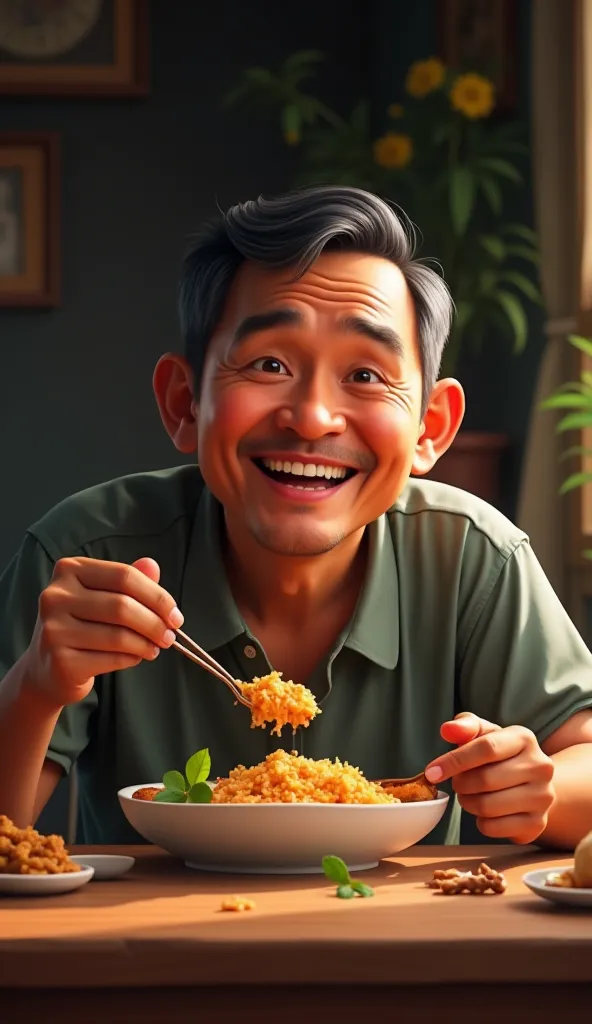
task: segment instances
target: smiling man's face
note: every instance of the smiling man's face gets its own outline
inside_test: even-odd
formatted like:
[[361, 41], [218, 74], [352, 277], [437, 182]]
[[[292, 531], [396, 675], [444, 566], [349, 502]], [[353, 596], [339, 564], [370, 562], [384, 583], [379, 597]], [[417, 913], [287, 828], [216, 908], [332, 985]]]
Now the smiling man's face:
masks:
[[383, 258], [347, 253], [327, 253], [297, 282], [291, 281], [293, 270], [269, 270], [248, 262], [242, 265], [233, 283], [225, 311], [208, 349], [197, 410], [198, 462], [207, 485], [224, 507], [227, 521], [234, 534], [246, 530], [265, 548], [281, 555], [310, 556], [325, 553], [384, 513], [398, 497], [409, 476], [421, 431], [422, 378], [414, 303], [401, 270]]

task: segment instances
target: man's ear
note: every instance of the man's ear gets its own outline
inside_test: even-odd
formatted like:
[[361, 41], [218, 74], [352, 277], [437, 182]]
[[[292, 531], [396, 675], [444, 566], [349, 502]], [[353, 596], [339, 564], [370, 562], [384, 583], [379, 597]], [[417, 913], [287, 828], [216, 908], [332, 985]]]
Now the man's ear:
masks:
[[159, 360], [153, 373], [153, 388], [163, 425], [178, 451], [188, 455], [197, 450], [196, 405], [194, 394], [194, 374], [187, 360], [178, 354], [166, 353]]
[[423, 475], [429, 472], [440, 458], [452, 444], [461, 425], [465, 410], [465, 398], [463, 389], [459, 382], [452, 378], [438, 380], [433, 390], [425, 413], [422, 419], [421, 432], [416, 445], [411, 471], [412, 475]]

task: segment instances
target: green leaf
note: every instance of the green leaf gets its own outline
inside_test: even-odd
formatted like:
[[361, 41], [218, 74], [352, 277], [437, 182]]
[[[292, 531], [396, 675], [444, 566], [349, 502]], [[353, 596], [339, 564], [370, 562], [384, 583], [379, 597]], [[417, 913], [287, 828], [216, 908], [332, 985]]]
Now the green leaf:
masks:
[[484, 175], [479, 177], [479, 185], [493, 213], [498, 217], [501, 212], [503, 203], [503, 199], [500, 187], [495, 179], [487, 175]]
[[576, 335], [569, 335], [568, 340], [572, 345], [586, 354], [592, 357], [592, 340]]
[[353, 108], [350, 119], [350, 124], [355, 131], [361, 133], [365, 131], [368, 125], [368, 105], [364, 102], [360, 102]]
[[324, 53], [320, 51], [311, 49], [294, 52], [284, 61], [283, 68], [288, 72], [300, 70], [306, 65], [323, 61], [325, 57]]
[[347, 884], [343, 884], [338, 887], [336, 893], [337, 897], [343, 899], [351, 899], [355, 897], [355, 892], [351, 885]]
[[165, 773], [162, 780], [166, 789], [171, 789], [184, 792], [186, 788], [186, 784], [185, 779], [181, 773], [173, 770]]
[[156, 802], [160, 802], [179, 803], [186, 802], [187, 798], [185, 792], [177, 789], [168, 789], [166, 788], [155, 795], [154, 800]]
[[500, 262], [503, 261], [506, 255], [506, 245], [501, 239], [496, 236], [488, 235], [490, 236], [480, 236], [479, 241], [483, 248], [496, 260]]
[[188, 795], [188, 802], [193, 803], [211, 803], [213, 794], [211, 789], [206, 782], [198, 782], [190, 788]]
[[186, 764], [185, 772], [189, 786], [191, 787], [200, 782], [205, 782], [208, 778], [211, 768], [211, 760], [208, 748], [204, 748], [190, 757]]
[[450, 178], [450, 208], [453, 226], [456, 234], [460, 236], [464, 233], [473, 209], [475, 194], [475, 179], [469, 168], [465, 166], [459, 166], [454, 168]]
[[584, 370], [581, 373], [581, 379], [588, 388], [592, 389], [592, 372]]
[[361, 896], [366, 898], [374, 896], [374, 890], [369, 886], [362, 882], [356, 880], [352, 880], [350, 884], [352, 889]]
[[510, 162], [497, 157], [483, 157], [478, 160], [478, 166], [484, 167], [488, 170], [493, 172], [499, 176], [504, 177], [518, 184], [523, 181], [523, 176]]
[[541, 403], [541, 408], [546, 409], [577, 408], [589, 408], [592, 412], [592, 401], [590, 397], [585, 395], [576, 393], [563, 392], [552, 395]]
[[571, 475], [564, 481], [559, 489], [559, 494], [562, 495], [591, 482], [592, 482], [592, 473], [588, 472], [579, 472]]
[[534, 230], [526, 225], [517, 223], [504, 224], [500, 229], [502, 233], [511, 235], [520, 238], [534, 246], [538, 246], [538, 236]]
[[242, 99], [248, 95], [251, 91], [250, 85], [246, 82], [242, 82], [227, 93], [222, 100], [222, 109], [228, 109], [237, 104]]
[[268, 86], [278, 84], [274, 76], [269, 69], [262, 67], [253, 67], [245, 70], [244, 75], [245, 79], [255, 84]]
[[454, 328], [459, 338], [462, 337], [467, 324], [470, 320], [473, 313], [473, 308], [471, 303], [465, 300], [459, 300], [456, 304], [456, 313], [454, 321]]
[[536, 249], [532, 249], [525, 245], [512, 244], [507, 246], [507, 250], [506, 251], [508, 256], [514, 256], [536, 265], [540, 264], [540, 254]]
[[486, 296], [490, 295], [497, 284], [499, 279], [499, 271], [491, 269], [486, 269], [479, 274], [479, 288], [481, 296]]
[[345, 863], [338, 857], [334, 855], [328, 855], [322, 858], [322, 864], [324, 872], [327, 878], [339, 885], [347, 885], [350, 881], [349, 871]]
[[301, 133], [301, 112], [296, 105], [291, 104], [283, 107], [281, 114], [282, 131], [286, 142], [293, 145], [300, 141]]
[[568, 459], [577, 455], [579, 456], [590, 457], [592, 456], [592, 449], [587, 449], [580, 445], [574, 445], [576, 446], [571, 446], [564, 450], [559, 456], [559, 461], [565, 461]]
[[520, 302], [515, 295], [499, 288], [494, 294], [494, 298], [503, 311], [513, 330], [515, 343], [515, 351], [519, 352], [523, 350], [525, 346], [527, 338], [527, 320], [524, 311]]
[[571, 413], [562, 418], [557, 425], [556, 430], [561, 433], [569, 430], [585, 428], [592, 426], [592, 411], [588, 412], [577, 412]]
[[517, 271], [507, 270], [500, 274], [500, 280], [512, 284], [528, 298], [534, 303], [541, 303], [541, 298], [540, 291], [532, 281], [523, 274]]

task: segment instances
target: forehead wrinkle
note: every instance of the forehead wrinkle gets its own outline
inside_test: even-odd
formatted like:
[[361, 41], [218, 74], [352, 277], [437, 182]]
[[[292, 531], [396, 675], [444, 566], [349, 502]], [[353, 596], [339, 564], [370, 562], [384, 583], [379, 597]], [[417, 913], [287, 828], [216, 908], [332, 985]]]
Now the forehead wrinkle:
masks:
[[[287, 300], [290, 296], [296, 298], [299, 292], [306, 294], [320, 302], [329, 305], [342, 305], [346, 303], [362, 307], [372, 314], [380, 310], [388, 313], [392, 312], [392, 304], [389, 298], [374, 288], [358, 284], [354, 290], [349, 283], [341, 288], [318, 286], [309, 281], [301, 282], [286, 283], [276, 291], [274, 297], [275, 302], [284, 294]], [[331, 281], [332, 286], [336, 283]]]

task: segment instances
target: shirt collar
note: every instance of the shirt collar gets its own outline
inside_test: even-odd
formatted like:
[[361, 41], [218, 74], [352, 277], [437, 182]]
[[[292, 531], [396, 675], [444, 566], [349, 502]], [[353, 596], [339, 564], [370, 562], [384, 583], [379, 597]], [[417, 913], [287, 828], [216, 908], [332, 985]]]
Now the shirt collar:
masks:
[[387, 517], [384, 515], [369, 525], [369, 553], [366, 580], [344, 646], [355, 651], [384, 668], [391, 670], [397, 666], [399, 652], [399, 609], [397, 565], [393, 539]]
[[[229, 586], [222, 555], [222, 508], [205, 485], [199, 499], [191, 534], [181, 589], [182, 600], [181, 607], [185, 616], [185, 629], [205, 650], [212, 651], [245, 634], [246, 626], [237, 608]], [[369, 525], [369, 555], [366, 579], [350, 628], [343, 645], [387, 669], [394, 669], [398, 661], [399, 641], [398, 574], [393, 540], [386, 515]]]

